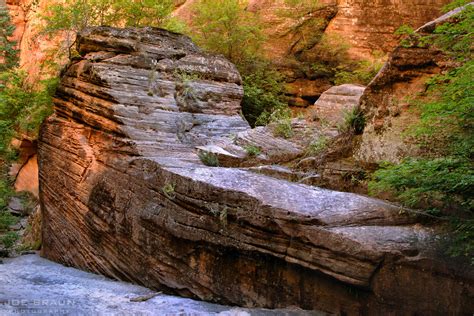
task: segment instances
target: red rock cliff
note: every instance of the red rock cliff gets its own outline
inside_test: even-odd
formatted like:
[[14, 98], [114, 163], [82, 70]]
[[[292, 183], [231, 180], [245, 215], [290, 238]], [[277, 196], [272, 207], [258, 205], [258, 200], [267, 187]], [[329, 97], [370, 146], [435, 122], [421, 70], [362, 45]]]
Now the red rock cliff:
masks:
[[[311, 78], [301, 70], [302, 63], [316, 61], [318, 57], [310, 53], [312, 46], [301, 45], [302, 41], [311, 43], [314, 38], [319, 36], [320, 31], [333, 34], [340, 34], [351, 46], [350, 55], [355, 58], [370, 58], [370, 53], [376, 49], [386, 53], [391, 51], [396, 46], [397, 40], [393, 33], [401, 24], [408, 24], [418, 27], [440, 15], [440, 8], [452, 0], [390, 0], [384, 1], [362, 0], [322, 0], [323, 8], [297, 19], [283, 18], [278, 13], [284, 6], [284, 0], [250, 0], [248, 9], [259, 12], [267, 26], [268, 39], [264, 48], [265, 54], [278, 64], [285, 70], [289, 83], [288, 87], [289, 91], [295, 98], [296, 102], [305, 105], [311, 104], [319, 95], [330, 87], [329, 82], [319, 79]], [[51, 44], [43, 37], [37, 37], [38, 27], [38, 14], [42, 12], [48, 5], [56, 0], [7, 0], [17, 26], [16, 37], [21, 44], [21, 64], [33, 75], [38, 73], [40, 64], [45, 60], [47, 51]], [[176, 14], [186, 19], [193, 19], [190, 12], [193, 0], [187, 0], [177, 9]], [[325, 22], [315, 31], [308, 22], [317, 19], [321, 19]], [[308, 50], [302, 55], [302, 49]]]

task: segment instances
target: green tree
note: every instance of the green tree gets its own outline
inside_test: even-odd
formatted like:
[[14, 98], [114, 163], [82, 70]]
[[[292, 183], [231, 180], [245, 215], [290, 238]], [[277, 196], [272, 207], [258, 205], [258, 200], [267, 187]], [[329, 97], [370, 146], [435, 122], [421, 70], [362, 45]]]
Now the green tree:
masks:
[[243, 114], [252, 126], [266, 124], [270, 122], [271, 113], [288, 107], [286, 98], [284, 94], [284, 81], [282, 75], [272, 67], [270, 63], [266, 61], [261, 52], [262, 45], [265, 38], [263, 34], [263, 27], [258, 14], [246, 10], [247, 1], [237, 0], [198, 0], [194, 7], [194, 17], [192, 25], [193, 37], [196, 42], [210, 52], [221, 54], [236, 64], [243, 77], [244, 95], [242, 106]]
[[212, 52], [221, 54], [239, 66], [247, 63], [249, 59], [254, 59], [261, 56], [260, 49], [264, 39], [261, 23], [257, 14], [246, 10], [247, 1], [237, 0], [200, 0], [195, 3], [194, 10], [195, 16], [193, 20], [192, 27], [194, 40], [201, 46]]
[[135, 27], [149, 26], [166, 28], [172, 31], [181, 32], [185, 31], [185, 24], [171, 15], [175, 4], [173, 0], [72, 0], [65, 3], [59, 3], [50, 5], [41, 17], [44, 21], [45, 25], [41, 33], [51, 36], [61, 35], [65, 37], [64, 46], [56, 49], [52, 55], [60, 56], [67, 50], [71, 56], [71, 49], [74, 44], [76, 34], [87, 27], [94, 26]]
[[0, 4], [0, 72], [10, 69], [16, 66], [18, 62], [18, 53], [16, 47], [16, 43], [10, 39], [15, 29], [11, 23], [10, 18], [8, 11], [6, 7]]
[[269, 124], [271, 115], [275, 110], [288, 108], [286, 100], [282, 74], [275, 70], [268, 64], [257, 65], [253, 70], [246, 69], [248, 70], [243, 75], [244, 97], [242, 101], [242, 111], [245, 117], [251, 126], [262, 125]]

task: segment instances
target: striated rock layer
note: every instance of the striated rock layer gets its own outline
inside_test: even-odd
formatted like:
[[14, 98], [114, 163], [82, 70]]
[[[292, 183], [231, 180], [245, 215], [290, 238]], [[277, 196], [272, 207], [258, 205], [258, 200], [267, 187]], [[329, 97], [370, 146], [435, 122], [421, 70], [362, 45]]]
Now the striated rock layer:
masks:
[[[432, 238], [434, 229], [418, 224], [418, 218], [401, 213], [398, 207], [370, 198], [292, 183], [236, 168], [207, 167], [198, 160], [196, 148], [226, 142], [248, 132], [248, 124], [238, 115], [243, 92], [239, 74], [233, 65], [221, 57], [204, 54], [186, 37], [157, 29], [117, 29], [101, 27], [87, 30], [78, 37], [78, 50], [82, 57], [74, 59], [64, 72], [55, 100], [55, 114], [43, 124], [39, 143], [40, 193], [43, 212], [43, 256], [65, 264], [184, 296], [228, 304], [274, 308], [293, 306], [339, 314], [421, 313], [465, 313], [474, 311], [474, 294], [472, 270], [465, 270], [434, 255]], [[284, 143], [269, 139], [268, 144], [279, 146]]]

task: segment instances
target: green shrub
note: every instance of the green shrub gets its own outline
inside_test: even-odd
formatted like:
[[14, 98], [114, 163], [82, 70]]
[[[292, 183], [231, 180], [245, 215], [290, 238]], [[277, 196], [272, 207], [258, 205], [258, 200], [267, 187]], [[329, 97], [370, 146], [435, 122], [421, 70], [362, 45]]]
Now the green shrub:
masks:
[[207, 166], [216, 167], [220, 166], [219, 165], [219, 161], [217, 155], [211, 152], [200, 151], [198, 155], [198, 156], [203, 164]]
[[[186, 29], [186, 25], [171, 14], [175, 7], [174, 0], [143, 0], [139, 1], [117, 0], [72, 0], [64, 2], [55, 3], [48, 5], [45, 14], [40, 16], [45, 24], [40, 34], [51, 36], [60, 35], [65, 39], [57, 45], [59, 46], [52, 49], [49, 54], [57, 60], [49, 60], [54, 64], [59, 60], [63, 59], [66, 52], [69, 58], [75, 54], [74, 47], [76, 33], [83, 31], [86, 27], [103, 25], [119, 27], [124, 27], [128, 26], [135, 27], [149, 26], [160, 27], [177, 32], [184, 32]], [[62, 67], [55, 65], [56, 70]]]
[[291, 111], [288, 107], [282, 107], [278, 108], [271, 113], [265, 112], [262, 113], [257, 120], [256, 125], [266, 125], [272, 123], [273, 127], [273, 131], [274, 135], [278, 137], [289, 138], [293, 136], [293, 131], [291, 121], [292, 116]]
[[407, 159], [400, 164], [395, 165], [391, 164], [383, 164], [381, 168], [375, 172], [373, 181], [369, 183], [369, 191], [374, 194], [389, 191], [393, 193], [406, 205], [410, 207], [423, 207], [427, 209], [440, 208], [444, 208], [449, 209], [456, 205], [465, 209], [473, 211], [474, 203], [472, 196], [474, 185], [474, 171], [470, 162], [463, 158], [442, 157], [444, 158], [429, 159], [415, 158]]
[[1, 212], [0, 210], [0, 231], [4, 231], [6, 230], [12, 225], [16, 224], [17, 220], [17, 218], [12, 215], [6, 210], [2, 210]]
[[306, 149], [306, 155], [309, 156], [314, 156], [319, 154], [325, 150], [326, 150], [329, 144], [329, 140], [326, 136], [321, 136], [315, 140], [310, 143]]
[[334, 82], [337, 86], [338, 85], [349, 83], [353, 83], [357, 84], [368, 85], [370, 82], [377, 74], [384, 64], [384, 57], [380, 57], [372, 60], [365, 60], [359, 61], [345, 67], [340, 67], [336, 70]]
[[165, 196], [170, 199], [174, 199], [176, 196], [175, 189], [175, 185], [171, 183], [168, 183], [163, 186], [162, 191]]
[[6, 249], [10, 249], [15, 243], [19, 238], [19, 237], [18, 233], [14, 232], [8, 232], [2, 236], [0, 236], [0, 244], [4, 244], [3, 245]]
[[343, 123], [338, 126], [338, 131], [342, 133], [353, 131], [356, 134], [360, 134], [363, 132], [365, 125], [365, 118], [362, 112], [358, 107], [356, 107], [351, 110], [345, 111], [344, 114], [344, 119]]
[[246, 1], [236, 0], [199, 0], [195, 2], [193, 10], [194, 12], [193, 22], [191, 26], [193, 39], [202, 47], [211, 52], [221, 54], [237, 65], [242, 65], [260, 55], [260, 48], [264, 39], [261, 22], [257, 14], [246, 9]]
[[16, 67], [18, 63], [18, 52], [16, 48], [16, 42], [9, 40], [13, 34], [15, 27], [12, 25], [8, 11], [5, 6], [0, 6], [0, 61], [1, 59], [0, 68], [0, 72], [3, 72], [9, 69]]
[[474, 63], [468, 46], [472, 45], [472, 25], [474, 10], [471, 5], [456, 16], [454, 23], [446, 23], [437, 27], [433, 35], [421, 40], [422, 44], [428, 42], [441, 48], [459, 62], [460, 66], [447, 73], [435, 77], [428, 81], [427, 101], [416, 104], [421, 114], [420, 122], [411, 128], [409, 135], [419, 140], [420, 145], [427, 153], [424, 157], [408, 158], [396, 165], [383, 165], [375, 173], [369, 187], [371, 193], [392, 192], [405, 206], [421, 208], [438, 216], [453, 216], [453, 239], [448, 252], [454, 255], [466, 255], [474, 261], [473, 223], [474, 211], [474, 160], [474, 82]]
[[39, 87], [34, 87], [28, 81], [25, 74], [18, 70], [11, 70], [6, 72], [0, 73], [0, 157], [11, 157], [11, 151], [10, 144], [12, 137], [22, 135], [27, 135], [34, 139], [38, 135], [39, 127], [45, 118], [52, 113], [52, 99], [57, 83], [57, 79], [46, 80], [39, 83]]
[[318, 61], [312, 64], [311, 69], [315, 75], [327, 78], [336, 85], [348, 83], [367, 85], [373, 79], [384, 64], [386, 58], [384, 54], [378, 51], [372, 52], [372, 57], [368, 60], [352, 60], [349, 56], [349, 51], [350, 45], [341, 36], [324, 34], [320, 42], [314, 47], [318, 56]]
[[255, 157], [261, 154], [261, 149], [258, 147], [254, 145], [248, 145], [244, 147], [245, 150], [247, 155], [250, 157]]
[[[243, 114], [251, 126], [266, 125], [269, 121], [264, 118], [277, 109], [288, 108], [287, 102], [287, 98], [285, 97], [284, 82], [282, 75], [278, 72], [274, 70], [266, 63], [261, 62], [259, 63], [254, 63], [253, 67], [247, 66], [243, 75], [243, 80], [244, 96], [241, 104]], [[261, 113], [265, 113], [260, 119]]]
[[246, 10], [246, 1], [234, 0], [198, 0], [194, 6], [194, 18], [191, 26], [192, 36], [198, 45], [213, 53], [221, 54], [237, 65], [243, 79], [244, 96], [241, 104], [243, 114], [251, 126], [262, 125], [262, 120], [257, 124], [259, 116], [263, 113], [271, 113], [277, 109], [287, 107], [287, 98], [285, 97], [284, 80], [283, 76], [270, 65], [263, 57], [261, 53], [261, 47], [265, 38], [263, 34], [263, 27], [259, 17], [256, 13]]
[[471, 258], [471, 264], [474, 265], [474, 220], [464, 220], [454, 219], [452, 225], [454, 228], [453, 230], [452, 239], [449, 244], [448, 254], [455, 256], [462, 256], [467, 258]]

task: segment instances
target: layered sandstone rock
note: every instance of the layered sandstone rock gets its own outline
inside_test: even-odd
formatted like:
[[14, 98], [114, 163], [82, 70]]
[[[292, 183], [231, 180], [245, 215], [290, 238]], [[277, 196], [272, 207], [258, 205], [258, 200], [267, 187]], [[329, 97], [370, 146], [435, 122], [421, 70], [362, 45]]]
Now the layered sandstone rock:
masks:
[[358, 107], [360, 99], [365, 89], [363, 86], [348, 84], [338, 86], [335, 86], [324, 92], [314, 105], [314, 111], [318, 120], [320, 120], [329, 127], [337, 127], [344, 123], [344, 116]]
[[[122, 30], [102, 27], [87, 30], [78, 37], [78, 49], [82, 57], [74, 59], [66, 69], [55, 99], [55, 113], [43, 126], [39, 143], [40, 193], [43, 212], [43, 256], [65, 264], [185, 296], [229, 304], [269, 307], [297, 306], [341, 314], [377, 314], [394, 311], [405, 313], [465, 313], [474, 311], [473, 270], [461, 271], [456, 263], [445, 263], [433, 254], [435, 228], [421, 225], [417, 217], [404, 215], [398, 207], [375, 199], [287, 182], [241, 169], [204, 166], [197, 157], [197, 147], [217, 145], [242, 133], [251, 133], [247, 123], [238, 115], [242, 96], [241, 79], [234, 66], [223, 58], [202, 53], [187, 37], [152, 28]], [[269, 137], [269, 144], [282, 144]]]

